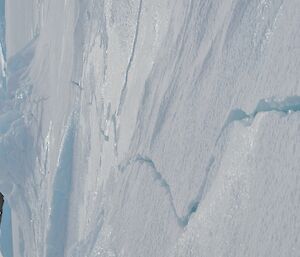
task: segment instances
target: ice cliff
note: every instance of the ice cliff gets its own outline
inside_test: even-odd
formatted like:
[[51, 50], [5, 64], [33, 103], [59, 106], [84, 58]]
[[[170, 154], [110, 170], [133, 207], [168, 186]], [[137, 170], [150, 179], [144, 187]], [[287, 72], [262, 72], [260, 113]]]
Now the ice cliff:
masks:
[[11, 209], [12, 257], [207, 257], [299, 256], [300, 250], [300, 39], [300, 2], [295, 0], [42, 0], [0, 0], [0, 83], [0, 189]]

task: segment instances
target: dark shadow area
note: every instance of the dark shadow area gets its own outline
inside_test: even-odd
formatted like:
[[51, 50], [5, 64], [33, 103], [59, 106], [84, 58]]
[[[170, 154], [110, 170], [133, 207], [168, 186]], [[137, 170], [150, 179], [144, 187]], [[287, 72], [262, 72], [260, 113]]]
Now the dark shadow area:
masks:
[[11, 210], [8, 204], [4, 199], [4, 197], [2, 193], [0, 193], [0, 223], [1, 221], [0, 228], [0, 249], [3, 256], [4, 257], [13, 257], [12, 238], [12, 231], [11, 214]]

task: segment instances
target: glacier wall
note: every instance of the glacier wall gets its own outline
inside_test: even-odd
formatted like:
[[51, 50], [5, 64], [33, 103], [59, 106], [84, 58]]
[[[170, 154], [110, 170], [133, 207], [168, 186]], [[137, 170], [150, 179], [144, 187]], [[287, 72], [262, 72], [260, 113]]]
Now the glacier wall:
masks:
[[9, 0], [1, 3], [0, 12], [6, 18], [1, 20], [1, 46], [0, 56], [2, 80], [0, 91], [0, 187], [12, 210], [13, 257], [52, 257], [56, 256], [77, 257], [145, 257], [176, 256], [188, 257], [209, 256], [298, 256], [300, 227], [299, 153], [300, 67], [300, 5], [298, 0], [175, 0]]

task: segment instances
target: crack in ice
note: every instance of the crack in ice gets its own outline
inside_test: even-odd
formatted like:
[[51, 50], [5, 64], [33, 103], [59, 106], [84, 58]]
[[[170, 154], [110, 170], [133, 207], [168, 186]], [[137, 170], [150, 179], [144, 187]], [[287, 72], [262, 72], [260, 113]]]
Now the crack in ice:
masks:
[[171, 205], [171, 209], [176, 219], [179, 226], [184, 228], [188, 223], [192, 214], [196, 211], [203, 197], [203, 194], [210, 168], [214, 161], [214, 159], [211, 159], [206, 169], [206, 173], [205, 178], [203, 182], [200, 187], [198, 194], [196, 196], [189, 204], [188, 210], [186, 214], [182, 216], [179, 215], [176, 209], [173, 196], [171, 190], [171, 188], [167, 181], [163, 176], [161, 172], [157, 169], [155, 164], [153, 160], [147, 156], [138, 154], [124, 162], [119, 165], [118, 167], [121, 172], [123, 172], [131, 165], [138, 163], [146, 164], [151, 168], [150, 171], [153, 176], [155, 181], [158, 181], [160, 185], [165, 191], [168, 197], [170, 205]]
[[135, 32], [133, 42], [132, 49], [127, 67], [126, 69], [124, 82], [123, 85], [121, 92], [119, 103], [117, 110], [113, 115], [112, 117], [114, 128], [114, 138], [115, 136], [114, 149], [116, 156], [118, 152], [118, 129], [119, 131], [118, 124], [118, 118], [121, 114], [125, 100], [127, 93], [127, 89], [129, 73], [132, 65], [135, 54], [138, 36], [139, 32], [140, 20], [141, 12], [142, 8], [143, 0], [140, 0], [138, 8], [137, 19]]
[[120, 115], [122, 111], [123, 107], [127, 92], [127, 87], [129, 74], [132, 64], [135, 54], [137, 41], [139, 32], [140, 19], [142, 7], [143, 0], [140, 0], [138, 10], [137, 17], [136, 28], [134, 36], [134, 40], [133, 42], [132, 49], [130, 57], [126, 70], [125, 74], [125, 78], [121, 93], [119, 104], [117, 111], [117, 116], [121, 116]]
[[300, 111], [300, 96], [289, 96], [284, 99], [285, 100], [280, 101], [273, 98], [265, 98], [260, 100], [256, 106], [256, 107], [253, 112], [249, 113], [247, 113], [243, 110], [239, 108], [238, 108], [231, 110], [222, 128], [216, 141], [216, 143], [217, 143], [225, 130], [230, 124], [236, 121], [241, 121], [246, 120], [250, 123], [248, 124], [250, 125], [258, 113], [267, 112], [271, 112], [273, 111], [282, 113], [287, 114], [291, 112], [295, 112]]
[[152, 159], [146, 156], [140, 155], [142, 154], [138, 154], [133, 157], [129, 159], [125, 162], [124, 163], [119, 165], [119, 169], [122, 173], [123, 172], [131, 165], [132, 165], [136, 163], [140, 163], [148, 165], [151, 169], [150, 168], [151, 173], [156, 181], [158, 181], [160, 185], [165, 191], [169, 199], [169, 202], [171, 206], [172, 211], [176, 218], [179, 225], [181, 226], [185, 226], [185, 219], [180, 217], [179, 216], [175, 207], [173, 198], [170, 186], [166, 180], [158, 170], [155, 165], [155, 164]]
[[[150, 170], [155, 180], [159, 182], [161, 187], [164, 189], [169, 199], [172, 211], [175, 216], [177, 220], [178, 225], [183, 228], [188, 225], [190, 219], [193, 213], [195, 213], [203, 199], [205, 188], [207, 184], [208, 179], [211, 168], [215, 161], [214, 153], [212, 154], [206, 167], [205, 171], [204, 178], [194, 199], [190, 201], [188, 205], [188, 209], [185, 215], [181, 216], [178, 213], [175, 206], [174, 199], [172, 193], [171, 188], [167, 181], [162, 174], [157, 168], [153, 160], [147, 156], [138, 154], [119, 164], [118, 168], [122, 173], [130, 166], [136, 163], [142, 163], [147, 165], [151, 168]], [[227, 119], [224, 124], [215, 143], [215, 146], [217, 144], [219, 139], [222, 135], [226, 128], [232, 123], [237, 121], [241, 121], [247, 119], [251, 123], [258, 113], [265, 112], [270, 112], [274, 111], [283, 113], [287, 114], [291, 112], [295, 112], [300, 111], [300, 96], [290, 96], [281, 101], [277, 101], [273, 99], [261, 99], [252, 113], [247, 114], [246, 112], [241, 109], [235, 109], [230, 112]]]

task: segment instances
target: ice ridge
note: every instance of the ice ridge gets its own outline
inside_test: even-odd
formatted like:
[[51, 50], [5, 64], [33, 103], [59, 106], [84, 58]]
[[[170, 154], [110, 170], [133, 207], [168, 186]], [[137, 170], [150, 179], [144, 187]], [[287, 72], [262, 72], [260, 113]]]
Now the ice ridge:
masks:
[[232, 123], [236, 121], [240, 121], [244, 120], [249, 122], [248, 123], [250, 126], [252, 122], [258, 113], [267, 112], [271, 112], [273, 111], [282, 113], [287, 114], [291, 112], [295, 112], [300, 111], [300, 96], [289, 96], [287, 97], [283, 100], [277, 100], [274, 98], [265, 98], [260, 100], [256, 106], [256, 107], [253, 112], [249, 113], [247, 113], [243, 110], [239, 108], [238, 108], [231, 110], [219, 134], [218, 138], [216, 142], [217, 143], [219, 139], [227, 127]]

